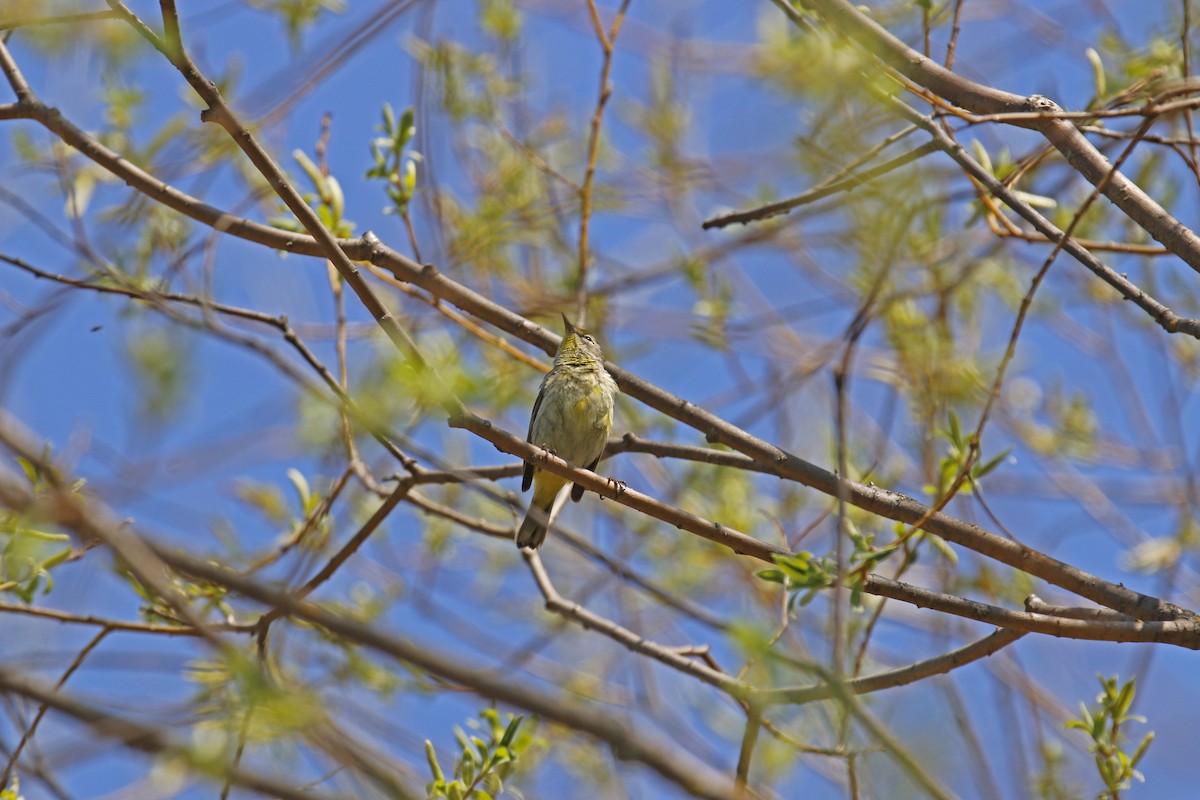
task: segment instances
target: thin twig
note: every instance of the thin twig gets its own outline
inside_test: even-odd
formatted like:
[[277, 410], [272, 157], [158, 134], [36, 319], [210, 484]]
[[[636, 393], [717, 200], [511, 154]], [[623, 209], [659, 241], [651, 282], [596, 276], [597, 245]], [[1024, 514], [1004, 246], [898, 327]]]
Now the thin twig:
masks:
[[593, 200], [593, 192], [603, 115], [612, 92], [610, 78], [615, 44], [631, 0], [623, 0], [607, 33], [601, 22], [595, 0], [586, 0], [595, 33], [602, 46], [602, 62], [599, 94], [591, 119], [584, 179], [579, 191], [580, 201], [580, 225], [577, 276], [577, 298], [576, 321], [581, 326], [586, 324], [587, 302], [587, 280], [590, 263], [590, 248], [589, 237]]

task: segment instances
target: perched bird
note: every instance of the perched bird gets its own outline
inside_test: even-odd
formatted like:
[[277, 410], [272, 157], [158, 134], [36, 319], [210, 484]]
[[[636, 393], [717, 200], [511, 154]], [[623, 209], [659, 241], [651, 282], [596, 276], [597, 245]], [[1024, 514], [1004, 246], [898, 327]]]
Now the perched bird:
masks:
[[[553, 368], [544, 378], [532, 411], [527, 440], [575, 465], [594, 470], [603, 452], [611, 429], [616, 383], [604, 368], [601, 348], [588, 331], [574, 327], [564, 314], [565, 333], [556, 355]], [[515, 537], [517, 547], [537, 548], [545, 539], [551, 510], [559, 493], [569, 481], [526, 460], [522, 484], [523, 492], [533, 485], [534, 491], [528, 511]], [[577, 501], [583, 496], [583, 487], [574, 485], [571, 494], [572, 500]]]

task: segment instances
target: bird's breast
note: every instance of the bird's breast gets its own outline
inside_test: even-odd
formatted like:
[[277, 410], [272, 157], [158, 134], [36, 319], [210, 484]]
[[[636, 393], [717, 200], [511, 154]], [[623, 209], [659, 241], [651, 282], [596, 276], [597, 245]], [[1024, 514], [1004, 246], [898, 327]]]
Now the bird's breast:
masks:
[[578, 465], [589, 464], [603, 448], [612, 425], [613, 388], [607, 374], [594, 375], [552, 374], [548, 376], [543, 392], [543, 400], [533, 426], [531, 441], [552, 450], [561, 457]]

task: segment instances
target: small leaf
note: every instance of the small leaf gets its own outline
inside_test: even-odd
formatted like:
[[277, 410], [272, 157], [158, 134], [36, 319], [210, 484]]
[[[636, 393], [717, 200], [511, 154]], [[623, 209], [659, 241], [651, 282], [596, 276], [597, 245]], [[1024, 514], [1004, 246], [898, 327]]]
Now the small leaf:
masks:
[[302, 505], [307, 506], [311, 493], [310, 487], [304, 475], [295, 468], [289, 468], [286, 473], [288, 478], [296, 489], [300, 498]]
[[340, 222], [344, 214], [345, 200], [343, 191], [340, 184], [334, 176], [330, 175], [326, 180], [330, 208], [335, 221]]
[[412, 107], [408, 107], [402, 114], [399, 125], [396, 129], [397, 135], [397, 153], [401, 149], [411, 140], [415, 133], [415, 114]]
[[973, 139], [971, 144], [976, 160], [990, 173], [994, 175], [995, 171], [989, 155], [982, 143], [977, 139]]
[[434, 747], [431, 741], [427, 739], [425, 742], [425, 747], [426, 757], [435, 781], [440, 784], [444, 784], [445, 778], [438, 761]]
[[315, 189], [323, 196], [327, 193], [324, 177], [316, 165], [303, 150], [297, 149], [293, 151], [293, 156], [303, 171], [307, 174]]
[[950, 441], [961, 449], [963, 440], [962, 437], [960, 421], [958, 416], [954, 409], [950, 409], [948, 414], [949, 418], [949, 431]]
[[952, 565], [958, 565], [958, 557], [956, 552], [948, 542], [941, 537], [931, 533], [925, 532], [924, 536], [945, 559]]
[[1135, 751], [1130, 761], [1131, 766], [1136, 766], [1142, 758], [1155, 737], [1155, 733], [1152, 731], [1147, 733]]
[[508, 748], [511, 744], [517, 733], [520, 726], [524, 719], [524, 715], [518, 716], [511, 719], [502, 736], [499, 743], [499, 747], [504, 748]]
[[1094, 48], [1088, 47], [1085, 52], [1086, 56], [1090, 63], [1093, 71], [1094, 89], [1096, 99], [1103, 98], [1107, 92], [1105, 69], [1100, 54]]
[[35, 485], [39, 482], [40, 471], [31, 461], [19, 456], [15, 458], [24, 472], [30, 484]]
[[1134, 681], [1130, 680], [1121, 689], [1117, 697], [1114, 708], [1116, 716], [1123, 721], [1133, 701], [1135, 692]]
[[972, 477], [979, 479], [987, 475], [999, 466], [1013, 451], [1014, 447], [1009, 447], [993, 458], [986, 462], [976, 467], [972, 472]]
[[403, 180], [403, 184], [406, 192], [410, 198], [415, 190], [417, 176], [416, 169], [416, 164], [414, 159], [410, 158], [406, 161]]
[[1057, 200], [1043, 195], [1039, 195], [1018, 190], [1012, 190], [1014, 196], [1035, 208], [1052, 209], [1057, 208]]
[[786, 583], [786, 578], [781, 570], [777, 569], [764, 569], [756, 572], [756, 576], [761, 579], [767, 581], [781, 584]]
[[863, 596], [863, 580], [854, 580], [851, 586], [851, 591], [849, 601], [851, 608], [860, 612], [863, 608], [862, 600]]

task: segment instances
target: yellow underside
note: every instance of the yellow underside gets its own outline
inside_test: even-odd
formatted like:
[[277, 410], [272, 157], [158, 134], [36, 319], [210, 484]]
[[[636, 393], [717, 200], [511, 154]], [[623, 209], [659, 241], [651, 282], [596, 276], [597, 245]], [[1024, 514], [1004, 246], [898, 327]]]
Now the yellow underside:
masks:
[[535, 472], [533, 490], [532, 505], [546, 509], [552, 504], [558, 493], [569, 481], [561, 476], [540, 469]]

